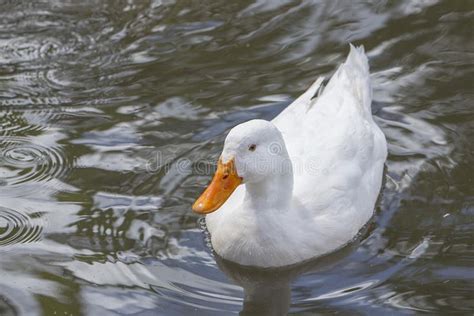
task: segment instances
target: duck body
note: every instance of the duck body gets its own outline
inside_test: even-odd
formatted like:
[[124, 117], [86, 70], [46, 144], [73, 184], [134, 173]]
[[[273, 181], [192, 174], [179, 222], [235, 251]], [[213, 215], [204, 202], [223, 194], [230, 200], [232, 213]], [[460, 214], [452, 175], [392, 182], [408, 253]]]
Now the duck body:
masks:
[[214, 249], [219, 256], [242, 265], [265, 267], [279, 267], [295, 264], [337, 250], [352, 240], [373, 215], [375, 205], [382, 183], [384, 165], [387, 155], [387, 143], [384, 135], [371, 116], [371, 85], [367, 58], [362, 47], [356, 48], [352, 45], [346, 62], [340, 66], [323, 91], [315, 96], [321, 85], [321, 78], [272, 121], [254, 120], [242, 124], [232, 129], [226, 139], [220, 160], [235, 163], [236, 173], [242, 181], [217, 210], [206, 215], [206, 222]]

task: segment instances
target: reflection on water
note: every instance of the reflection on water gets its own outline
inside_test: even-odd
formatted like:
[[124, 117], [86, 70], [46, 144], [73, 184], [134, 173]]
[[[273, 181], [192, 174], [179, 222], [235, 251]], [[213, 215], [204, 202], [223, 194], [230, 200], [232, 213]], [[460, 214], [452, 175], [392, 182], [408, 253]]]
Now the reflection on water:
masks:
[[[393, 314], [473, 312], [473, 283], [474, 146], [474, 117], [471, 102], [473, 71], [472, 17], [474, 10], [472, 3], [446, 0], [382, 2], [344, 1], [203, 1], [46, 1], [38, 2], [0, 1], [0, 220], [0, 315], [67, 315], [149, 314], [188, 315], [319, 313]], [[290, 269], [262, 271], [239, 267], [214, 257], [190, 205], [210, 179], [208, 172], [220, 151], [225, 133], [238, 123], [254, 118], [272, 119], [321, 74], [328, 78], [347, 54], [349, 41], [364, 45], [369, 56], [374, 90], [373, 112], [389, 143], [386, 183], [371, 230], [361, 240], [333, 255]]]
[[[334, 265], [340, 260], [349, 255], [355, 248], [350, 245], [328, 256], [326, 256], [290, 267], [286, 268], [268, 269], [255, 269], [247, 267], [243, 267], [231, 262], [226, 261], [216, 256], [218, 266], [230, 279], [243, 288], [244, 294], [244, 298], [240, 315], [287, 315], [290, 310], [291, 300], [291, 287], [293, 280], [305, 273], [323, 273], [324, 270]], [[341, 294], [347, 293], [357, 290], [356, 289], [344, 289]]]

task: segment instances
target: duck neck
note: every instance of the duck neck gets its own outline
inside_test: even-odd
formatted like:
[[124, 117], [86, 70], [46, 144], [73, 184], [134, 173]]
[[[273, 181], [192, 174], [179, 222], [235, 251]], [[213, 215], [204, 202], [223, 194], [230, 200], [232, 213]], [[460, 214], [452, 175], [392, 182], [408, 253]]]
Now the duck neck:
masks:
[[284, 171], [272, 173], [259, 182], [249, 183], [245, 184], [246, 188], [245, 203], [248, 208], [262, 210], [288, 210], [291, 204], [293, 193], [293, 172], [290, 163], [289, 165]]

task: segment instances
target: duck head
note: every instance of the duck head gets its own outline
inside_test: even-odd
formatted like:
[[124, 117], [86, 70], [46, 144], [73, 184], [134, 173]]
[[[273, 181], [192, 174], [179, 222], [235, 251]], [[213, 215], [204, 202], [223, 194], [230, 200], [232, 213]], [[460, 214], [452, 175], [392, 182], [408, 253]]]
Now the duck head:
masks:
[[[195, 213], [206, 214], [213, 212], [219, 209], [239, 185], [245, 184], [248, 192], [258, 194], [262, 198], [272, 200], [278, 193], [277, 187], [282, 186], [291, 191], [292, 183], [292, 177], [291, 162], [281, 133], [271, 122], [263, 120], [252, 120], [234, 127], [226, 137], [223, 150], [218, 162], [216, 173], [208, 187], [196, 201], [193, 206]], [[281, 182], [281, 175], [291, 175], [291, 184]]]

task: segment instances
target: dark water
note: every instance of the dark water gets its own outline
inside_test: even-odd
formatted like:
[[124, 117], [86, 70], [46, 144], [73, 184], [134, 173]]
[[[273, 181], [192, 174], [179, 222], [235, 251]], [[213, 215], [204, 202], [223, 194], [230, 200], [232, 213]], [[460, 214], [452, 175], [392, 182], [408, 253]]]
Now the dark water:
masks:
[[[474, 119], [473, 95], [474, 69], [474, 1], [260, 1], [58, 1], [0, 1], [0, 315], [167, 315], [286, 314], [338, 313], [347, 314], [414, 314], [419, 313], [472, 314], [474, 310]], [[254, 118], [273, 118], [321, 74], [329, 77], [348, 52], [348, 42], [365, 45], [369, 56], [374, 88], [373, 112], [389, 143], [386, 183], [374, 223], [365, 238], [334, 255], [288, 271], [249, 271], [215, 260], [190, 206], [210, 178], [208, 171], [219, 154], [226, 131], [238, 123]]]

